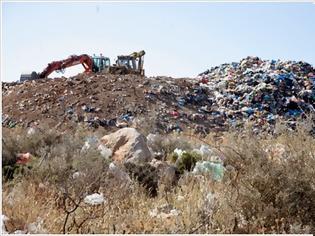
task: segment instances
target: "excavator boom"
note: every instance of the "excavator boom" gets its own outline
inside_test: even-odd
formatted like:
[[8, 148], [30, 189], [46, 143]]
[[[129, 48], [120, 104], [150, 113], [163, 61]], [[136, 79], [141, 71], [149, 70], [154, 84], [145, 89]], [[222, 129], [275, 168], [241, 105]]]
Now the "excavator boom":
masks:
[[51, 62], [53, 63], [49, 63], [47, 67], [39, 74], [39, 78], [45, 78], [49, 76], [52, 72], [57, 71], [63, 70], [66, 68], [80, 64], [82, 64], [85, 70], [85, 72], [92, 72], [93, 64], [93, 60], [88, 56], [89, 55], [84, 54], [77, 56], [78, 55], [73, 55], [68, 58], [64, 60], [56, 61]]
[[80, 64], [82, 64], [85, 70], [85, 72], [92, 72], [93, 68], [93, 61], [91, 57], [85, 54], [84, 54], [77, 56], [78, 55], [73, 55], [66, 59], [58, 61], [54, 61], [48, 64], [46, 68], [40, 73], [36, 73], [34, 70], [31, 74], [22, 74], [20, 78], [20, 82], [22, 82], [28, 80], [33, 80], [41, 78], [45, 78], [55, 71], [61, 71], [69, 67], [74, 66]]

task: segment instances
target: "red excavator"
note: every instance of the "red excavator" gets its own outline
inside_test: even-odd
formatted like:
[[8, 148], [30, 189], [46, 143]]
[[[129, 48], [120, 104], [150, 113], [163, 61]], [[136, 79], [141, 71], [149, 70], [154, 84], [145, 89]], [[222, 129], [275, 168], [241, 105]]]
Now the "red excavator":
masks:
[[20, 80], [22, 82], [26, 80], [32, 80], [36, 79], [45, 78], [55, 71], [59, 72], [59, 70], [63, 72], [66, 68], [80, 64], [84, 67], [85, 73], [95, 72], [99, 72], [106, 68], [110, 66], [110, 59], [101, 55], [102, 56], [95, 56], [91, 57], [86, 54], [84, 54], [77, 56], [78, 55], [73, 55], [66, 59], [58, 61], [54, 61], [48, 64], [48, 66], [40, 73], [33, 72], [30, 74], [22, 74]]
[[47, 67], [40, 73], [33, 72], [30, 74], [22, 74], [20, 78], [20, 82], [27, 80], [33, 80], [47, 77], [55, 71], [59, 71], [63, 72], [66, 68], [80, 64], [84, 67], [85, 71], [83, 72], [87, 73], [107, 72], [113, 74], [135, 74], [144, 75], [143, 64], [144, 51], [135, 52], [127, 56], [118, 56], [118, 58], [113, 66], [110, 65], [110, 59], [101, 55], [91, 57], [86, 54], [78, 55], [73, 55], [68, 58], [64, 60], [50, 62]]

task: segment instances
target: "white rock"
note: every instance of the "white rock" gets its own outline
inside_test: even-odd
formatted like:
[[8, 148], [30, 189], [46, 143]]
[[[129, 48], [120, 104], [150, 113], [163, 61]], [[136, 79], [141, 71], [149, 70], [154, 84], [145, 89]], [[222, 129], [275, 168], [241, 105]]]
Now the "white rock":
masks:
[[100, 141], [108, 148], [112, 150], [113, 154], [113, 160], [120, 162], [142, 163], [151, 161], [152, 158], [151, 153], [147, 145], [147, 141], [145, 136], [139, 133], [136, 129], [132, 128], [123, 128], [115, 132], [105, 136]]

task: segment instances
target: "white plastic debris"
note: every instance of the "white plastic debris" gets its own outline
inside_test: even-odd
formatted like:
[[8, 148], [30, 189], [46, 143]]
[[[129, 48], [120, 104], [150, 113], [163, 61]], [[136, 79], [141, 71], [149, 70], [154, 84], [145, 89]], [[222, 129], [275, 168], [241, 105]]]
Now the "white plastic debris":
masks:
[[172, 207], [174, 206], [168, 204], [164, 204], [162, 205], [157, 207], [149, 211], [149, 216], [158, 218], [162, 219], [166, 219], [177, 216], [180, 214], [180, 211]]
[[169, 215], [174, 216], [178, 216], [180, 213], [180, 211], [176, 209], [172, 209], [169, 214]]
[[186, 198], [184, 196], [180, 195], [178, 195], [177, 199], [178, 201], [182, 201]]
[[98, 142], [98, 138], [94, 136], [90, 136], [92, 137], [87, 137], [85, 142], [83, 146], [82, 147], [81, 152], [83, 152], [89, 150], [92, 146], [96, 146]]
[[37, 217], [37, 218], [36, 222], [31, 223], [27, 225], [27, 229], [28, 233], [36, 234], [41, 233], [45, 233], [45, 229], [43, 227], [44, 220], [40, 217]]
[[1, 221], [2, 227], [1, 225], [2, 230], [2, 234], [8, 234], [8, 232], [6, 230], [5, 225], [5, 221], [9, 220], [10, 219], [6, 216], [2, 214], [1, 215]]
[[213, 193], [208, 193], [206, 196], [206, 201], [210, 203], [214, 201], [215, 199], [215, 194]]
[[91, 205], [98, 205], [104, 203], [105, 201], [103, 194], [94, 193], [94, 194], [89, 195], [84, 198], [84, 202]]
[[80, 178], [78, 177], [82, 176], [82, 173], [81, 173], [77, 171], [78, 172], [73, 173], [72, 177], [74, 178], [72, 179]]
[[33, 135], [37, 132], [36, 131], [35, 129], [31, 127], [31, 128], [28, 129], [27, 134], [29, 136]]
[[202, 146], [198, 149], [194, 149], [192, 150], [200, 155], [201, 155], [203, 160], [207, 160], [213, 162], [222, 162], [222, 161], [221, 157], [216, 154], [209, 146], [205, 145], [200, 145]]
[[153, 217], [157, 217], [158, 213], [158, 211], [155, 207], [155, 209], [149, 211], [149, 216]]
[[220, 163], [216, 163], [209, 161], [203, 161], [201, 162], [197, 162], [194, 168], [193, 173], [196, 174], [201, 174], [210, 173], [213, 179], [216, 180], [220, 180], [223, 178], [224, 172], [224, 168], [222, 164]]
[[21, 230], [17, 230], [12, 233], [14, 234], [25, 234], [28, 232], [24, 230], [25, 231]]
[[159, 135], [150, 133], [151, 134], [148, 134], [146, 138], [147, 138], [147, 141], [148, 145], [151, 145], [155, 143], [160, 136]]
[[177, 157], [181, 157], [183, 153], [184, 153], [186, 152], [181, 149], [176, 148], [174, 151], [174, 153], [175, 153], [179, 156]]
[[286, 149], [285, 145], [279, 143], [275, 143], [277, 144], [269, 145], [265, 150], [265, 151], [267, 154], [268, 159], [279, 162], [283, 162], [287, 161], [287, 156], [285, 155], [286, 153]]
[[154, 217], [161, 219], [165, 219], [177, 216], [180, 214], [180, 211], [176, 209], [173, 209], [168, 212], [170, 213], [160, 212], [157, 210], [159, 209], [154, 209], [150, 211], [149, 212], [149, 216]]
[[108, 160], [109, 160], [112, 155], [112, 150], [106, 147], [105, 145], [101, 144], [98, 146], [98, 151], [99, 149], [100, 153], [102, 156], [103, 157]]

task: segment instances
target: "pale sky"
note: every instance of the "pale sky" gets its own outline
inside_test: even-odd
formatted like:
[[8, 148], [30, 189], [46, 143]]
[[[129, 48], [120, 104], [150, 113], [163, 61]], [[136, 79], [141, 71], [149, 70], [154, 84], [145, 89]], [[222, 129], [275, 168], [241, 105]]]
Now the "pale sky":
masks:
[[[17, 81], [22, 73], [34, 71], [41, 72], [50, 61], [64, 59], [73, 54], [102, 54], [110, 58], [113, 63], [117, 55], [130, 53], [134, 51], [146, 50], [144, 65], [147, 76], [162, 75], [177, 77], [193, 77], [211, 67], [224, 63], [238, 61], [247, 56], [258, 56], [264, 59], [302, 60], [315, 65], [315, 4], [309, 3], [148, 3], [107, 3], [103, 2], [91, 3], [69, 3], [64, 2], [56, 3], [16, 3], [4, 2], [2, 6], [2, 81]], [[77, 66], [66, 70], [65, 76], [73, 75], [84, 70], [82, 66]], [[51, 77], [61, 76], [62, 74], [53, 73]]]

